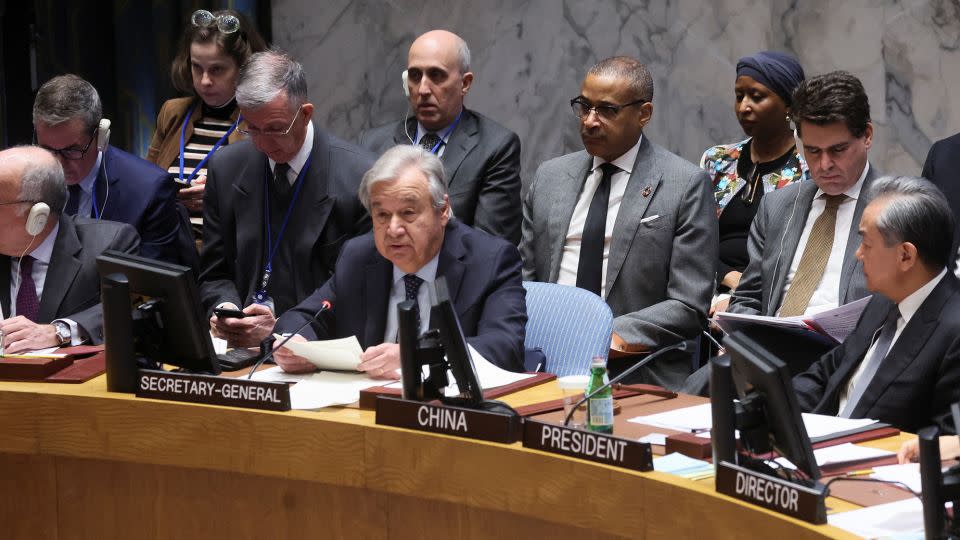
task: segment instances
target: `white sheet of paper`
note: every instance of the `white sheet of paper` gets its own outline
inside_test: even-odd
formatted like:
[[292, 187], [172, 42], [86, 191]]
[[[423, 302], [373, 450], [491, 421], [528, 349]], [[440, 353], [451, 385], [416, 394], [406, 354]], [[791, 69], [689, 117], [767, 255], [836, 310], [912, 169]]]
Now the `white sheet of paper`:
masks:
[[290, 350], [295, 354], [302, 357], [321, 370], [356, 371], [360, 361], [360, 355], [363, 351], [356, 337], [352, 336], [346, 338], [327, 340], [311, 341], [306, 343], [293, 341], [288, 342], [284, 347]]
[[922, 503], [918, 498], [913, 497], [904, 500], [828, 515], [828, 523], [857, 535], [867, 538], [878, 538], [923, 531], [923, 516]]
[[639, 438], [638, 442], [664, 446], [667, 435], [662, 433], [651, 433]]
[[808, 413], [802, 413], [801, 415], [808, 434], [811, 439], [860, 428], [877, 423], [877, 420], [871, 419], [854, 419]]
[[[534, 374], [518, 373], [507, 371], [493, 364], [484, 358], [478, 351], [468, 344], [469, 351], [473, 361], [477, 375], [478, 381], [483, 390], [487, 390], [527, 379], [535, 376]], [[445, 391], [446, 396], [456, 396], [460, 394], [454, 378], [452, 372], [448, 372], [448, 379], [450, 382]]]
[[373, 379], [363, 374], [327, 372], [312, 373], [309, 379], [294, 384], [290, 389], [291, 405], [292, 409], [317, 409], [337, 405], [344, 405], [356, 402], [360, 399], [360, 391], [370, 387], [380, 385], [382, 381]]
[[294, 383], [309, 380], [314, 373], [310, 373], [296, 374], [284, 372], [280, 366], [275, 366], [265, 369], [261, 369], [255, 372], [251, 379], [253, 380], [269, 382], [285, 382]]
[[712, 425], [711, 407], [709, 403], [682, 408], [651, 415], [641, 416], [630, 418], [629, 422], [654, 426], [692, 433], [709, 430]]
[[919, 463], [908, 463], [902, 464], [873, 467], [873, 473], [871, 477], [879, 480], [895, 482], [900, 482], [906, 485], [912, 490], [917, 493], [921, 493], [922, 489], [920, 474]]
[[869, 296], [832, 309], [826, 310], [805, 318], [806, 322], [813, 327], [817, 327], [839, 343], [845, 340], [848, 335], [855, 329], [856, 324], [867, 304], [873, 296]]
[[[894, 452], [879, 449], [860, 446], [850, 443], [846, 443], [838, 445], [822, 448], [814, 450], [814, 456], [818, 466], [822, 467], [827, 465], [848, 463], [895, 455]], [[795, 468], [787, 459], [782, 457], [776, 459], [775, 462], [787, 468], [791, 469]]]

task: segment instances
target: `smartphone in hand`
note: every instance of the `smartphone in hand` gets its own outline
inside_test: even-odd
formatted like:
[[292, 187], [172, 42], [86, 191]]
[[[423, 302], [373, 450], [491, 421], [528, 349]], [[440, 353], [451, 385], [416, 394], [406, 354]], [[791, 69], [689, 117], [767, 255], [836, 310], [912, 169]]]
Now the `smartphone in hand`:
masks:
[[243, 311], [225, 308], [215, 308], [214, 313], [219, 319], [230, 318], [243, 318], [247, 316]]

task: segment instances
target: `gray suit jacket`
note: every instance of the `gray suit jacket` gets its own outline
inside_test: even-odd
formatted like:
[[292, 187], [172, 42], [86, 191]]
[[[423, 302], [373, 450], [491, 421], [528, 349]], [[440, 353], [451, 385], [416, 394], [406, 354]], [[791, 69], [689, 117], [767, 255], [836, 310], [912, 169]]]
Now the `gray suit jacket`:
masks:
[[[447, 176], [449, 194], [454, 214], [461, 222], [503, 238], [515, 244], [519, 241], [521, 216], [520, 195], [521, 188], [520, 167], [520, 141], [516, 134], [487, 117], [464, 108], [462, 117], [448, 140], [448, 144], [441, 157]], [[415, 118], [411, 117], [404, 122], [397, 122], [362, 132], [359, 144], [379, 155], [396, 145], [410, 144], [410, 139], [416, 135], [417, 126]]]
[[[126, 253], [139, 254], [140, 239], [133, 226], [121, 223], [73, 216], [61, 215], [59, 219], [59, 228], [45, 279], [36, 323], [46, 324], [58, 319], [70, 319], [76, 322], [88, 335], [92, 343], [99, 344], [103, 342], [102, 308], [100, 302], [100, 279], [96, 265], [96, 259], [104, 250], [118, 250]], [[11, 275], [10, 257], [0, 255], [0, 304], [5, 315], [11, 313], [10, 283]]]
[[[606, 300], [615, 315], [614, 329], [626, 342], [654, 349], [697, 338], [704, 325], [712, 293], [718, 244], [718, 230], [711, 181], [703, 170], [651, 142], [644, 136], [613, 230], [606, 279]], [[525, 280], [557, 282], [561, 256], [571, 216], [592, 164], [592, 157], [585, 150], [547, 161], [540, 166], [524, 201], [521, 249]], [[657, 359], [649, 365], [643, 379], [676, 389], [691, 371], [690, 353]]]
[[[773, 317], [781, 305], [783, 287], [818, 186], [812, 180], [795, 183], [765, 195], [760, 203], [760, 207], [751, 227], [748, 243], [749, 263], [731, 300], [728, 311], [736, 313], [759, 314]], [[870, 185], [881, 174], [871, 165], [865, 179], [855, 208], [854, 215], [847, 241], [839, 285], [839, 299], [841, 305], [868, 296], [862, 265], [854, 256], [860, 242], [858, 231], [860, 219], [867, 204]]]

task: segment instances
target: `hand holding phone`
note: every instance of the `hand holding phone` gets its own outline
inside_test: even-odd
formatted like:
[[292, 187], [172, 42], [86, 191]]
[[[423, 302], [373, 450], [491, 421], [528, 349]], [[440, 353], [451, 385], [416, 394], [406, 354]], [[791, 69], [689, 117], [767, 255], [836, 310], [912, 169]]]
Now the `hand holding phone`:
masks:
[[235, 309], [223, 308], [215, 308], [214, 313], [219, 319], [230, 318], [234, 318], [241, 319], [247, 317], [247, 314], [240, 310]]

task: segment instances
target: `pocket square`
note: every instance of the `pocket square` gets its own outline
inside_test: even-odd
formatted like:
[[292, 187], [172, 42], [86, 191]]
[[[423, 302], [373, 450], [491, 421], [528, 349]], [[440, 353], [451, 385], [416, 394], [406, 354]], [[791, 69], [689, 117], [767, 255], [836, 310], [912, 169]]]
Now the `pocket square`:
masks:
[[658, 215], [654, 215], [641, 219], [640, 223], [643, 224], [651, 222], [659, 218], [660, 216]]

